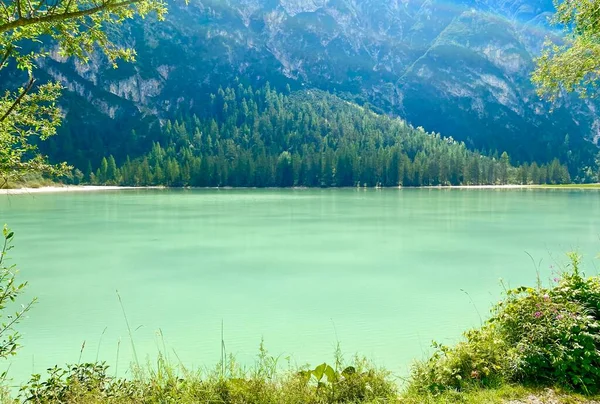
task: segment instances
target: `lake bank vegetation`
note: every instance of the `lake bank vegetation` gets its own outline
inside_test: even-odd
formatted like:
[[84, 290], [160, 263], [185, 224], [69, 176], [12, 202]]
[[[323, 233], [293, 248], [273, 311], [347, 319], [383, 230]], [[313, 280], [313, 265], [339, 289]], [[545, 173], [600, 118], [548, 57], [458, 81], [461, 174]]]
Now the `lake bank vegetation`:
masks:
[[[345, 359], [338, 348], [332, 361], [315, 367], [285, 365], [279, 358], [269, 354], [262, 343], [255, 364], [245, 368], [223, 350], [221, 362], [211, 370], [203, 371], [188, 370], [162, 350], [154, 363], [140, 364], [136, 356], [128, 378], [116, 378], [104, 363], [84, 363], [48, 369], [47, 375], [33, 375], [30, 381], [21, 387], [17, 397], [5, 386], [3, 402], [64, 403], [190, 403], [197, 402], [230, 403], [443, 403], [508, 402], [512, 400], [527, 400], [527, 396], [560, 398], [560, 402], [584, 402], [600, 394], [600, 276], [586, 277], [580, 267], [581, 257], [574, 253], [569, 255], [569, 263], [557, 273], [546, 287], [539, 278], [536, 286], [505, 290], [503, 299], [492, 308], [488, 319], [479, 327], [466, 332], [463, 339], [452, 347], [434, 343], [433, 352], [428, 359], [416, 362], [408, 379], [404, 380], [362, 358]], [[11, 250], [14, 233], [5, 227], [0, 264], [0, 313], [7, 318], [1, 329], [0, 358], [7, 358], [18, 353], [20, 337], [15, 327], [34, 306], [29, 301], [11, 316], [6, 315], [26, 285], [16, 282], [16, 266], [6, 264], [7, 253]]]

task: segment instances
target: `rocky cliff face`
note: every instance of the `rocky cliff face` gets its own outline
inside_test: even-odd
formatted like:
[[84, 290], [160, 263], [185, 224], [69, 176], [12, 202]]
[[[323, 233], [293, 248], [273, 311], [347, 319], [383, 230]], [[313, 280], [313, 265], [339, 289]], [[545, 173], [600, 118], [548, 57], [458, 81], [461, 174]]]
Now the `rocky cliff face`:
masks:
[[43, 66], [47, 74], [63, 82], [72, 94], [65, 106], [68, 112], [76, 102], [78, 114], [87, 103], [97, 119], [111, 119], [117, 137], [132, 126], [122, 120], [145, 117], [150, 123], [153, 117], [166, 118], [181, 112], [199, 112], [208, 93], [220, 87], [239, 83], [260, 84], [268, 81], [276, 87], [317, 88], [334, 92], [347, 99], [370, 104], [379, 111], [402, 116], [414, 125], [466, 141], [470, 146], [486, 150], [507, 150], [515, 160], [547, 160], [564, 152], [565, 135], [570, 134], [569, 148], [592, 155], [591, 143], [599, 138], [600, 121], [596, 116], [597, 103], [569, 98], [553, 107], [538, 99], [529, 80], [534, 58], [548, 30], [547, 19], [552, 10], [551, 0], [468, 0], [451, 2], [438, 0], [191, 0], [189, 6], [173, 0], [167, 22], [159, 23], [150, 20], [132, 23], [117, 39], [138, 49], [137, 63], [123, 65], [117, 70], [105, 67], [96, 56], [86, 67], [58, 58]]

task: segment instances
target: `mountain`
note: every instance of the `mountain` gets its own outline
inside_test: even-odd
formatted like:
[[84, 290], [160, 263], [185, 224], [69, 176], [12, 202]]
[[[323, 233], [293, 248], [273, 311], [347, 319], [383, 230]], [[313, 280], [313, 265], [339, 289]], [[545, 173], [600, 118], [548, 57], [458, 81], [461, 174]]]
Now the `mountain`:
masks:
[[103, 156], [110, 154], [122, 161], [127, 154], [147, 151], [165, 119], [202, 113], [211, 93], [219, 88], [238, 84], [261, 86], [268, 82], [278, 90], [321, 89], [379, 112], [400, 117], [412, 124], [465, 142], [468, 147], [488, 153], [507, 151], [514, 162], [547, 162], [556, 157], [568, 164], [573, 176], [583, 166], [592, 164], [598, 149], [594, 144], [600, 139], [600, 120], [596, 113], [598, 102], [567, 97], [553, 106], [538, 98], [529, 79], [535, 57], [546, 35], [555, 35], [546, 25], [553, 8], [550, 0], [468, 0], [451, 2], [434, 0], [194, 0], [188, 4], [172, 1], [166, 22], [149, 19], [130, 23], [114, 35], [117, 42], [134, 47], [139, 54], [135, 63], [119, 63], [119, 69], [113, 69], [97, 54], [85, 65], [61, 58], [56, 51], [43, 62], [37, 75], [60, 80], [69, 91], [63, 102], [66, 118], [61, 134], [47, 145], [50, 155], [58, 159], [66, 159], [81, 167], [89, 161], [96, 167]]
[[568, 168], [555, 159], [548, 165], [524, 164], [518, 167], [512, 166], [507, 152], [495, 157], [485, 156], [467, 149], [464, 143], [410, 126], [403, 120], [378, 114], [320, 90], [296, 91], [286, 94], [272, 90], [268, 84], [259, 89], [240, 85], [221, 89], [212, 96], [201, 116], [185, 116], [165, 123], [148, 154], [135, 158], [128, 157], [119, 168], [113, 155], [103, 158], [96, 172], [89, 166], [84, 173], [76, 169], [72, 181], [77, 182], [86, 181], [93, 184], [141, 186], [153, 185], [182, 186], [290, 187], [295, 186], [318, 187], [396, 186], [479, 185], [516, 183], [555, 184], [570, 182]]

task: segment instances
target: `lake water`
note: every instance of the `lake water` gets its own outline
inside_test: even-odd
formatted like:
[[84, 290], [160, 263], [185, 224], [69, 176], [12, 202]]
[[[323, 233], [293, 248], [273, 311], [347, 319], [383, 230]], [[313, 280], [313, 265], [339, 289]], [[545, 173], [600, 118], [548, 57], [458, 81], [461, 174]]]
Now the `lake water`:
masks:
[[253, 361], [262, 337], [270, 352], [299, 364], [331, 361], [337, 340], [347, 355], [361, 354], [399, 374], [406, 374], [412, 360], [425, 357], [432, 340], [453, 343], [467, 327], [478, 325], [501, 294], [500, 277], [511, 286], [535, 283], [536, 271], [528, 253], [539, 261], [542, 279], [552, 278], [566, 251], [577, 249], [583, 254], [587, 274], [597, 274], [595, 257], [600, 250], [600, 192], [569, 190], [457, 190], [422, 189], [346, 190], [154, 190], [0, 196], [0, 221], [8, 223], [17, 235], [11, 261], [20, 267], [20, 278], [30, 282], [26, 295], [40, 300], [20, 327], [24, 347], [11, 363], [10, 373], [19, 384], [32, 372], [42, 372], [51, 365], [77, 362], [85, 340], [82, 361], [107, 360], [114, 371], [119, 346], [118, 374], [123, 377], [133, 355], [117, 289], [132, 329], [138, 357], [154, 359], [162, 347], [190, 367], [212, 367], [219, 361], [222, 322], [227, 352], [236, 354], [243, 364]]

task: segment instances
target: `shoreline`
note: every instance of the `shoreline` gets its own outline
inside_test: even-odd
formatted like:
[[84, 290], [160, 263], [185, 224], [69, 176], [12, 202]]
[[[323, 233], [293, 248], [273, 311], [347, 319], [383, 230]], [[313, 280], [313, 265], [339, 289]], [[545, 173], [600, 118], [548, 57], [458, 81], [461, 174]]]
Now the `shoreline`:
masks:
[[581, 190], [600, 189], [600, 184], [596, 183], [591, 184], [560, 184], [556, 185], [548, 184], [533, 184], [525, 185], [517, 184], [495, 185], [466, 185], [444, 186], [429, 186], [417, 187], [415, 188], [434, 189], [566, 189]]
[[99, 186], [87, 185], [81, 186], [77, 185], [73, 186], [60, 186], [47, 186], [36, 188], [28, 188], [28, 187], [9, 189], [0, 189], [1, 194], [11, 195], [34, 194], [59, 193], [72, 192], [83, 192], [106, 191], [134, 190], [147, 189], [162, 189], [165, 187], [139, 187], [117, 186]]
[[[282, 188], [274, 187], [260, 188], [263, 189], [275, 189], [279, 190], [286, 189], [298, 190], [307, 189], [438, 189], [442, 190], [449, 189], [485, 189], [492, 190], [541, 189], [555, 189], [590, 190], [600, 189], [600, 184], [576, 184], [554, 185], [541, 185], [537, 184], [533, 185], [505, 184], [507, 185], [465, 185], [443, 186], [401, 187], [330, 187], [326, 188], [314, 187], [294, 187]], [[76, 192], [115, 191], [130, 190], [165, 189], [171, 189], [171, 187], [159, 186], [148, 186], [144, 187], [128, 186], [107, 186], [85, 185], [57, 186], [47, 186], [36, 188], [28, 188], [28, 187], [9, 189], [1, 189], [0, 194], [13, 195]], [[224, 187], [173, 187], [172, 189], [203, 189], [224, 190], [249, 189], [260, 189], [256, 187], [232, 187], [226, 186]]]

